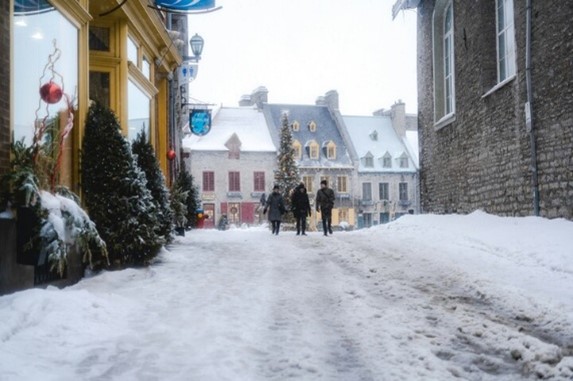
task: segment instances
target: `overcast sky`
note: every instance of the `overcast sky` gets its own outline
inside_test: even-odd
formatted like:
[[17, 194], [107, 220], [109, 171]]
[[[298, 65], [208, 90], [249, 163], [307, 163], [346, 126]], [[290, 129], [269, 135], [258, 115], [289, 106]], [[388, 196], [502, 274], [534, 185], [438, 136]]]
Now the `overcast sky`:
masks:
[[241, 96], [263, 85], [269, 90], [268, 98], [270, 103], [314, 104], [316, 98], [330, 90], [338, 90], [341, 112], [345, 115], [371, 115], [376, 109], [387, 108], [400, 99], [406, 103], [406, 111], [414, 114], [417, 110], [416, 77], [416, 15], [414, 11], [402, 12], [392, 21], [391, 10], [394, 0], [217, 0], [216, 5], [224, 7], [219, 11], [189, 17], [189, 35], [199, 34], [206, 40], [197, 78], [190, 84], [190, 96], [202, 102], [217, 103], [232, 107], [237, 106]]

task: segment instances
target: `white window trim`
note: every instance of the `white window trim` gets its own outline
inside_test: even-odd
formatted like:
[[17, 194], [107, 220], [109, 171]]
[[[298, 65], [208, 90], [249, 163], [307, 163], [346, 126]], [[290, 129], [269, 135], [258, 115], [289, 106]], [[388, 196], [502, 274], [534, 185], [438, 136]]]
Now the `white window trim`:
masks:
[[[507, 10], [511, 7], [511, 15], [514, 16], [513, 0], [496, 0], [496, 22], [495, 26], [496, 30], [496, 52], [497, 74], [497, 82], [502, 83], [516, 75], [516, 53], [515, 28], [514, 19], [511, 19], [511, 24], [506, 24], [506, 20], [504, 19], [503, 31], [499, 31], [499, 14], [498, 10], [500, 1], [504, 9], [504, 15], [508, 14]], [[500, 69], [501, 64], [500, 59], [501, 55], [499, 43], [499, 39], [502, 34], [505, 42], [505, 48], [511, 47], [511, 52], [505, 51], [503, 56], [505, 59], [506, 78], [502, 79], [500, 78], [501, 74]], [[507, 44], [509, 40], [511, 44]]]

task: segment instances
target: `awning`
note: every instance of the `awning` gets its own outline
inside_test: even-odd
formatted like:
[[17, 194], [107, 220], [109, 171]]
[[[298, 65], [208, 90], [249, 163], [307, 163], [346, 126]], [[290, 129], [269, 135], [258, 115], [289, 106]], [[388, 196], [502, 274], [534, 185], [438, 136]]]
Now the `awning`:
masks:
[[155, 6], [161, 9], [177, 12], [190, 12], [207, 10], [215, 7], [215, 0], [155, 0]]
[[14, 14], [17, 16], [37, 14], [47, 12], [55, 9], [47, 0], [14, 0]]

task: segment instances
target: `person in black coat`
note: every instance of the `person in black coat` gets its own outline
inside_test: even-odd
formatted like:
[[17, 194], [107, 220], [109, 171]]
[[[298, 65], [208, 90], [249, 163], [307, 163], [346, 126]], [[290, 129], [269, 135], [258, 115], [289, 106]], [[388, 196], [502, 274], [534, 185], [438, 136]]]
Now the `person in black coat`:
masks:
[[266, 201], [266, 205], [263, 211], [263, 213], [269, 212], [268, 218], [271, 223], [272, 227], [272, 234], [278, 235], [280, 229], [280, 225], [282, 220], [282, 216], [286, 211], [286, 210], [283, 198], [279, 191], [279, 186], [275, 185], [273, 188], [273, 191], [269, 196]]
[[303, 183], [300, 183], [295, 189], [291, 197], [291, 203], [292, 211], [296, 221], [296, 228], [297, 232], [296, 235], [300, 235], [302, 231], [302, 235], [306, 235], [306, 218], [311, 215], [311, 209], [309, 199], [306, 188]]
[[326, 180], [321, 180], [321, 189], [318, 190], [316, 197], [316, 211], [321, 213], [322, 220], [323, 230], [324, 235], [326, 236], [333, 233], [331, 224], [332, 214], [332, 210], [334, 205], [335, 197], [334, 191], [330, 188], [328, 188]]

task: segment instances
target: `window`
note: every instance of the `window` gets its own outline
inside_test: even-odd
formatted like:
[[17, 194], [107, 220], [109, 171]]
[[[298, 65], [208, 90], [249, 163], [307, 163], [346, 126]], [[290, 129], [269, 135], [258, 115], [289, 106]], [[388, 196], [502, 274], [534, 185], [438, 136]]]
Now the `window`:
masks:
[[150, 138], [150, 116], [151, 100], [149, 96], [145, 93], [130, 79], [128, 82], [128, 140], [134, 140], [140, 132], [145, 132], [148, 142]]
[[294, 121], [292, 125], [292, 129], [293, 131], [298, 132], [300, 129], [300, 123], [298, 121]]
[[515, 75], [516, 68], [515, 61], [515, 44], [513, 0], [497, 0], [497, 56], [498, 78], [498, 82], [501, 82]]
[[389, 183], [379, 183], [379, 199], [382, 200], [389, 200]]
[[362, 184], [362, 200], [367, 201], [371, 201], [372, 199], [372, 184], [368, 182], [366, 182]]
[[336, 146], [334, 142], [330, 141], [326, 144], [326, 153], [327, 159], [331, 160], [335, 160], [336, 158]]
[[110, 29], [106, 27], [102, 27], [90, 26], [89, 29], [89, 49], [95, 51], [110, 52]]
[[215, 188], [214, 183], [214, 172], [212, 171], [207, 171], [203, 172], [203, 192], [214, 192]]
[[317, 125], [316, 124], [314, 121], [311, 121], [308, 125], [309, 131], [314, 132], [316, 132]]
[[[43, 122], [47, 125], [56, 122], [60, 117], [59, 123], [63, 126], [68, 120], [68, 108], [66, 97], [62, 97], [58, 102], [49, 104], [44, 102], [40, 105], [39, 88], [51, 79], [68, 95], [73, 103], [72, 108], [76, 107], [75, 101], [78, 85], [79, 47], [78, 29], [65, 16], [46, 1], [37, 1], [29, 2], [15, 1], [14, 6], [13, 29], [11, 45], [13, 49], [13, 68], [11, 72], [13, 116], [12, 121], [14, 141], [24, 140], [27, 145], [31, 145], [34, 137], [34, 127]], [[46, 66], [51, 55], [55, 53], [56, 49], [60, 50], [58, 59], [54, 61], [53, 72]], [[9, 2], [2, 2], [2, 12], [9, 12], [8, 7]], [[7, 85], [7, 79], [3, 78], [3, 86]], [[3, 50], [2, 55], [10, 53]], [[6, 113], [10, 110], [1, 110]]]
[[384, 155], [382, 159], [383, 168], [392, 168], [392, 159], [391, 155], [387, 153], [387, 154]]
[[240, 192], [240, 172], [236, 171], [230, 171], [229, 174], [229, 192]]
[[408, 196], [408, 183], [402, 182], [400, 183], [399, 184], [399, 200], [402, 201], [406, 201], [409, 199]]
[[319, 146], [317, 142], [313, 140], [308, 143], [307, 144], [308, 156], [309, 154], [310, 159], [318, 160], [319, 158]]
[[260, 171], [256, 171], [255, 173], [254, 171], [254, 191], [257, 192], [264, 192], [265, 190], [265, 172]]
[[452, 121], [455, 110], [455, 81], [454, 58], [454, 23], [453, 2], [450, 0], [436, 0], [433, 19], [434, 81], [434, 115], [436, 127], [442, 126]]
[[307, 191], [307, 193], [309, 193], [313, 192], [313, 176], [303, 176], [303, 182]]
[[408, 156], [404, 153], [399, 159], [399, 167], [402, 168], [407, 168], [409, 167], [409, 163]]
[[338, 176], [337, 179], [337, 191], [341, 193], [347, 193], [348, 191], [347, 185], [348, 181], [348, 180], [347, 176]]
[[302, 147], [299, 141], [295, 140], [293, 142], [294, 158], [300, 160], [302, 159]]
[[374, 166], [374, 159], [371, 153], [369, 152], [368, 152], [363, 159], [364, 167], [369, 168], [373, 168]]
[[378, 139], [378, 134], [376, 130], [372, 131], [369, 135], [370, 139], [374, 141], [377, 141]]
[[148, 57], [144, 57], [142, 60], [141, 69], [142, 72], [146, 79], [151, 80], [151, 66], [150, 61], [146, 58]]
[[138, 48], [136, 44], [132, 39], [132, 38], [128, 37], [127, 42], [127, 54], [128, 60], [132, 62], [134, 65], [138, 66]]

